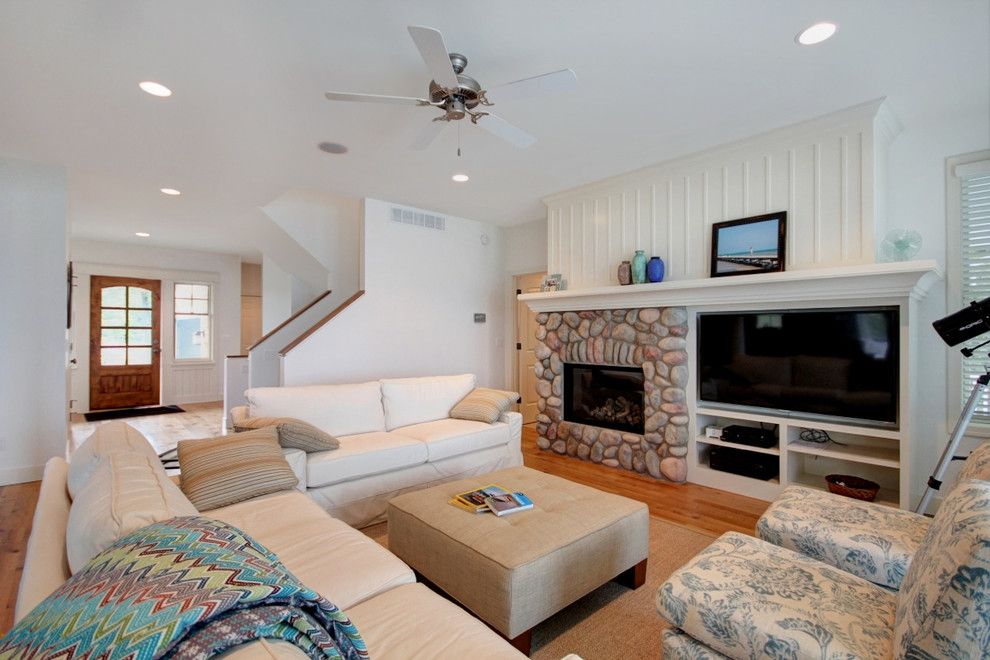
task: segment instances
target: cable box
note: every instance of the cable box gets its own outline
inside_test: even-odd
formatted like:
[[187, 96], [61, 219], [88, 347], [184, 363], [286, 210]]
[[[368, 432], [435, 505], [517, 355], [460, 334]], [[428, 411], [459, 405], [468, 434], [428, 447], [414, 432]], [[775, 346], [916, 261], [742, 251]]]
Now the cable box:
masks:
[[779, 460], [778, 456], [719, 446], [711, 446], [709, 454], [709, 465], [711, 469], [763, 480], [769, 480], [779, 476]]
[[756, 427], [750, 427], [738, 425], [731, 425], [723, 428], [721, 435], [721, 440], [749, 446], [764, 448], [770, 448], [776, 445], [777, 441], [773, 430], [769, 430]]

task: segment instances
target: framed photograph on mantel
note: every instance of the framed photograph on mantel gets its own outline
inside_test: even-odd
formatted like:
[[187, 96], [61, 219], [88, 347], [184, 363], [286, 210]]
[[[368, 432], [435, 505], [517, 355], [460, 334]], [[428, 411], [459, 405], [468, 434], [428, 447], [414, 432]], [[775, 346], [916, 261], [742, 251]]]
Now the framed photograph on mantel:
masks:
[[711, 277], [729, 276], [783, 271], [785, 266], [786, 226], [786, 211], [778, 212], [713, 224], [712, 231]]

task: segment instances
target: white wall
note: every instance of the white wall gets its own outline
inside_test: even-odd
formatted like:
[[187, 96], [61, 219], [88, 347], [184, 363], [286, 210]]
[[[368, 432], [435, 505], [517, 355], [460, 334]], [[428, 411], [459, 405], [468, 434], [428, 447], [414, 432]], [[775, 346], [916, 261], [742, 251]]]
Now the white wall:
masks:
[[[504, 385], [504, 290], [501, 229], [485, 223], [448, 216], [445, 232], [390, 221], [391, 203], [368, 199], [364, 205], [364, 295], [283, 358], [283, 381], [286, 385], [349, 382], [394, 377], [473, 372], [483, 384], [499, 387]], [[487, 323], [475, 324], [472, 317], [475, 312], [487, 313]], [[489, 236], [489, 245], [482, 245], [482, 234]]]
[[[944, 265], [946, 261], [946, 158], [990, 147], [990, 107], [980, 111], [905, 119], [902, 133], [892, 143], [888, 155], [887, 216], [886, 225], [878, 228], [878, 242], [887, 229], [906, 228], [918, 231], [924, 239], [919, 258], [934, 258]], [[961, 409], [958, 382], [948, 382], [948, 362], [960, 359], [957, 350], [947, 348], [931, 327], [931, 322], [959, 309], [962, 302], [946, 299], [946, 285], [933, 290], [920, 307], [917, 372], [925, 374], [924, 382], [919, 384], [926, 395], [918, 424], [928, 438], [932, 438], [930, 462], [933, 468]], [[964, 440], [957, 453], [964, 456], [986, 437], [969, 437]], [[947, 473], [949, 484], [959, 469], [956, 462]]]
[[313, 256], [326, 270], [326, 287], [317, 289], [308, 282], [295, 278], [292, 282], [292, 308], [295, 312], [327, 289], [331, 290], [330, 302], [334, 307], [353, 295], [359, 289], [361, 200], [357, 198], [343, 197], [312, 190], [292, 189], [264, 207], [263, 211], [289, 236]]
[[617, 284], [617, 266], [641, 248], [666, 260], [668, 280], [707, 277], [710, 270], [711, 224], [779, 210], [787, 210], [787, 270], [873, 262], [874, 219], [879, 209], [873, 196], [875, 178], [883, 174], [875, 160], [874, 144], [888, 137], [889, 115], [877, 101], [853, 108], [591, 184], [547, 198], [548, 216], [549, 269], [564, 275], [571, 289]]
[[[70, 253], [79, 277], [74, 302], [72, 339], [77, 366], [73, 371], [72, 386], [73, 410], [87, 411], [89, 404], [89, 275], [126, 276], [162, 280], [162, 327], [161, 331], [162, 359], [161, 397], [163, 405], [222, 400], [224, 356], [240, 354], [240, 258], [234, 255], [74, 239], [70, 243]], [[173, 365], [173, 324], [172, 317], [174, 285], [176, 281], [210, 282], [213, 286], [213, 360], [208, 364]]]
[[262, 266], [262, 333], [266, 334], [288, 318], [292, 313], [292, 276], [280, 268], [276, 262], [267, 255], [263, 255]]
[[66, 174], [63, 168], [12, 159], [0, 159], [0, 227], [3, 235], [0, 241], [0, 306], [4, 313], [0, 327], [0, 409], [4, 422], [0, 431], [0, 485], [39, 479], [45, 462], [52, 457], [65, 455], [67, 443], [66, 350], [66, 272], [67, 240]]

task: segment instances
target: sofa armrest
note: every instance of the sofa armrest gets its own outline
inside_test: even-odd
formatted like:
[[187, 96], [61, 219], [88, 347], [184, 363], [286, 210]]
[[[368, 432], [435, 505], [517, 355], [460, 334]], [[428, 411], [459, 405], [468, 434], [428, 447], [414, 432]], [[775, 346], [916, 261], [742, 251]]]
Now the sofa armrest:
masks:
[[298, 480], [296, 489], [304, 493], [307, 491], [307, 454], [301, 450], [294, 448], [282, 448], [282, 453]]
[[498, 421], [507, 424], [509, 428], [509, 441], [508, 445], [514, 456], [518, 459], [518, 463], [522, 465], [521, 438], [521, 433], [523, 417], [521, 413], [512, 411], [507, 411], [501, 415]]

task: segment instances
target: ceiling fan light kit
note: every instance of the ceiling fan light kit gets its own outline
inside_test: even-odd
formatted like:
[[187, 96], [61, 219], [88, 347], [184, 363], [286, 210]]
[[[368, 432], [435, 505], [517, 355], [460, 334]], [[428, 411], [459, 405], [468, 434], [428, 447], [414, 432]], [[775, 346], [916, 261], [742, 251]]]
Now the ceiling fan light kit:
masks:
[[488, 108], [495, 104], [487, 98], [490, 93], [496, 98], [510, 100], [569, 90], [576, 86], [577, 78], [573, 70], [565, 69], [512, 82], [487, 90], [475, 79], [464, 74], [469, 59], [462, 54], [448, 51], [440, 32], [432, 28], [420, 26], [409, 26], [408, 30], [432, 78], [428, 87], [428, 98], [403, 97], [342, 92], [325, 92], [327, 100], [395, 104], [438, 108], [443, 114], [436, 116], [411, 145], [414, 150], [425, 150], [439, 134], [445, 122], [458, 121], [467, 118], [474, 124], [519, 148], [527, 148], [537, 141], [535, 137], [481, 107]]

